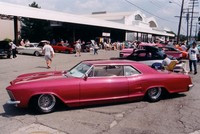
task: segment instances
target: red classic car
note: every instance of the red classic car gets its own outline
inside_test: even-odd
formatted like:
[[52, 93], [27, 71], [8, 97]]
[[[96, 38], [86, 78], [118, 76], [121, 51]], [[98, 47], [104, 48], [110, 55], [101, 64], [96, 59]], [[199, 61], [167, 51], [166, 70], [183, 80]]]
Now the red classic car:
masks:
[[182, 52], [175, 48], [170, 46], [165, 46], [163, 47], [158, 47], [161, 49], [168, 55], [175, 57], [178, 61], [179, 60], [183, 58]]
[[134, 50], [133, 48], [125, 48], [121, 50], [119, 54], [119, 57], [124, 58], [132, 54]]
[[6, 103], [10, 104], [14, 104], [19, 107], [26, 107], [31, 106], [40, 112], [45, 113], [52, 112], [55, 108], [56, 104], [61, 101], [65, 104], [70, 107], [103, 103], [111, 103], [121, 101], [132, 101], [136, 99], [140, 99], [146, 96], [150, 101], [155, 102], [160, 100], [164, 91], [171, 93], [185, 92], [190, 90], [193, 85], [190, 76], [186, 75], [166, 72], [159, 72], [155, 70], [144, 64], [136, 62], [124, 60], [90, 60], [84, 61], [78, 64], [69, 71], [63, 71], [41, 72], [35, 73], [25, 74], [18, 76], [15, 80], [11, 81], [11, 85], [6, 88], [9, 95], [11, 99]]
[[53, 48], [55, 52], [63, 52], [70, 53], [74, 53], [74, 49], [70, 47], [68, 47], [68, 44], [65, 44], [59, 43], [55, 45], [51, 45]]

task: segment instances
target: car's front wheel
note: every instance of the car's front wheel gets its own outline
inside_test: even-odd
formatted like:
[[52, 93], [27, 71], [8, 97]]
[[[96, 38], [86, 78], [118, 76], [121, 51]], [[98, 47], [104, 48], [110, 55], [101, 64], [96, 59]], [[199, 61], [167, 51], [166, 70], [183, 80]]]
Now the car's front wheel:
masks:
[[160, 100], [161, 98], [162, 93], [162, 89], [159, 87], [154, 87], [156, 88], [152, 88], [147, 91], [147, 96], [149, 100], [149, 101], [154, 102], [156, 102]]
[[56, 99], [54, 95], [50, 94], [43, 94], [39, 96], [38, 96], [35, 103], [35, 106], [38, 111], [42, 113], [48, 113], [54, 111], [56, 104]]

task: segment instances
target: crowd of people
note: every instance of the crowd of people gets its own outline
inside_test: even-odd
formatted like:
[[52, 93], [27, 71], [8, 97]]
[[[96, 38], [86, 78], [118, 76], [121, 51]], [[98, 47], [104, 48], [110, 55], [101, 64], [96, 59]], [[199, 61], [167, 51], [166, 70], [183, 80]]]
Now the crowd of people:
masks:
[[[92, 50], [94, 55], [98, 55], [98, 50], [102, 49], [103, 50], [107, 51], [114, 50], [121, 50], [125, 48], [141, 49], [140, 48], [140, 41], [134, 41], [126, 42], [128, 41], [121, 42], [117, 41], [117, 42], [110, 43], [112, 42], [101, 42], [97, 43], [95, 40], [91, 40], [91, 42], [87, 43], [87, 44], [79, 39], [74, 43], [72, 47], [74, 47], [75, 51], [75, 57], [79, 57], [81, 56], [82, 46], [84, 45], [88, 45], [89, 49]], [[197, 49], [197, 45], [194, 41], [191, 46], [186, 46], [186, 44], [182, 42], [183, 43], [178, 44], [174, 44], [171, 42], [163, 42], [162, 44], [164, 45], [173, 46], [177, 48], [179, 47], [184, 51], [188, 51], [189, 67], [191, 73], [194, 69], [194, 74], [197, 74], [197, 63], [200, 58], [199, 55], [199, 50]], [[46, 60], [47, 68], [51, 68], [52, 58], [53, 60], [54, 55], [54, 51], [51, 45], [52, 45], [52, 43], [56, 44], [56, 40], [52, 40], [51, 44], [49, 41], [45, 42], [44, 43], [43, 52], [45, 60]], [[17, 54], [17, 46], [12, 42], [9, 43], [11, 50], [12, 54], [12, 58], [16, 58], [17, 57], [16, 52]], [[25, 46], [29, 44], [31, 42], [28, 40], [21, 39], [20, 44], [21, 46]], [[168, 64], [170, 63], [170, 59], [166, 56], [164, 60], [164, 64]], [[160, 42], [151, 42], [152, 44], [156, 44], [156, 43], [160, 44]], [[67, 40], [66, 42], [68, 44], [69, 44]], [[63, 40], [62, 43], [65, 43]]]

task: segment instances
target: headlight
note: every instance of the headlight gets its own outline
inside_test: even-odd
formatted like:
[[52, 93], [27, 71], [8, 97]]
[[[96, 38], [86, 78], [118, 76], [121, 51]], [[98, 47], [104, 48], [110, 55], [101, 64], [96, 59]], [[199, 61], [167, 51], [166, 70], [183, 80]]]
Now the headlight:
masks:
[[7, 92], [11, 100], [15, 101], [15, 98], [13, 94], [10, 90], [7, 90]]

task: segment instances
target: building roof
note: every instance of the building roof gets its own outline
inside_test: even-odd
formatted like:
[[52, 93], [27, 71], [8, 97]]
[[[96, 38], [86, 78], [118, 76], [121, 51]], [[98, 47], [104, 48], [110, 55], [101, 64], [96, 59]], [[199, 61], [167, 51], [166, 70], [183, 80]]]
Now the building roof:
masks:
[[23, 17], [39, 19], [55, 21], [71, 23], [78, 24], [94, 26], [110, 28], [123, 30], [132, 31], [138, 32], [147, 33], [165, 36], [169, 36], [173, 37], [175, 35], [164, 32], [156, 31], [149, 29], [142, 29], [139, 27], [131, 26], [118, 23], [89, 17], [87, 17], [80, 15], [76, 15], [62, 12], [54, 11], [43, 9], [33, 8], [31, 7], [18, 5], [6, 3], [4, 2], [0, 2], [0, 14], [7, 15]]

